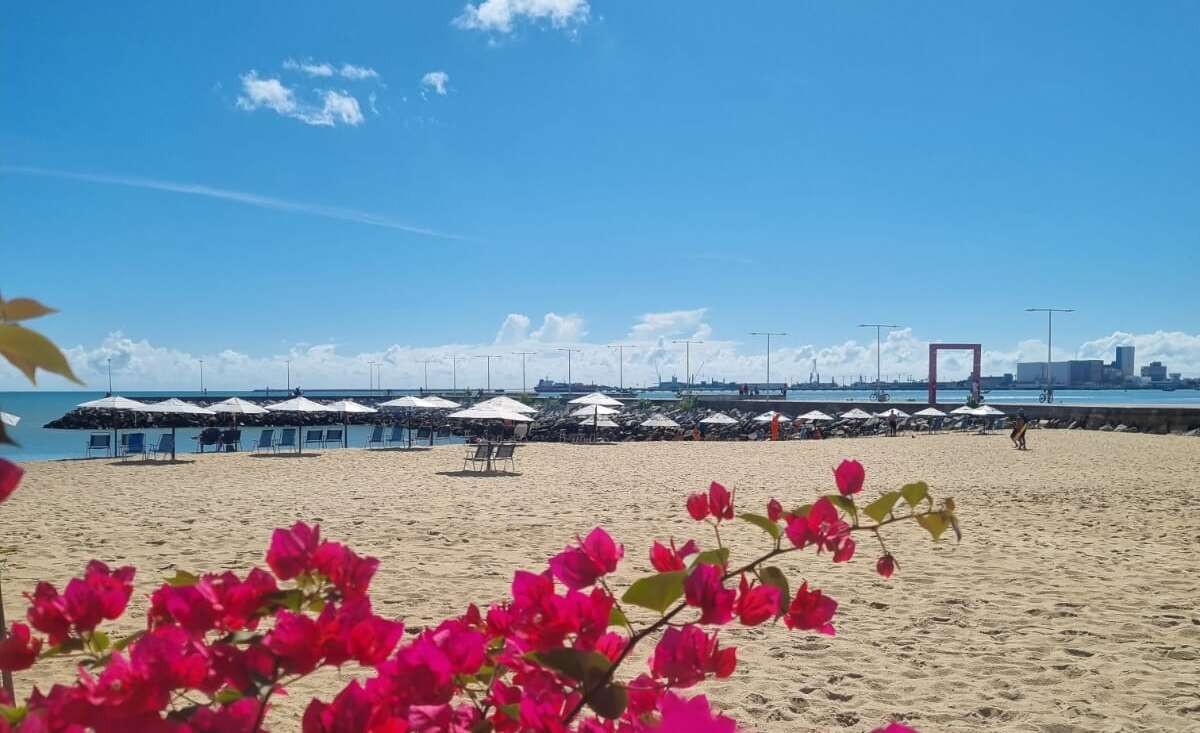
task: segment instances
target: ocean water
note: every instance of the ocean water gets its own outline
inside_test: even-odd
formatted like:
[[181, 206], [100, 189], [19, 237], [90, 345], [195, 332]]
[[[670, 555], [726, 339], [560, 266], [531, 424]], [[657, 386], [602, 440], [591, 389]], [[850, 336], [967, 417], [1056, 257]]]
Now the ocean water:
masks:
[[[20, 445], [16, 447], [0, 445], [0, 456], [22, 461], [82, 458], [89, 431], [43, 429], [43, 425], [65, 414], [82, 402], [103, 397], [103, 392], [43, 391], [0, 392], [0, 410], [20, 416], [22, 420], [16, 428], [5, 428]], [[1200, 390], [1179, 390], [1171, 392], [1156, 390], [1064, 390], [1055, 391], [1055, 403], [1067, 405], [1163, 405], [1200, 407]], [[837, 391], [792, 391], [787, 394], [790, 401], [870, 401], [872, 392], [866, 390]], [[120, 393], [130, 398], [152, 401], [170, 396], [217, 399], [233, 396], [257, 396], [248, 392], [163, 392], [133, 392]], [[1037, 403], [1039, 392], [1035, 390], [996, 390], [985, 394], [986, 402], [998, 405], [1021, 403]], [[898, 391], [891, 391], [889, 404], [902, 405], [907, 402], [925, 402], [926, 391]], [[177, 431], [177, 445], [181, 453], [192, 451], [197, 430], [182, 428]], [[938, 390], [939, 404], [961, 404], [969, 396], [966, 390]], [[348, 436], [351, 447], [362, 447], [369, 436], [370, 426], [350, 426]], [[675, 393], [650, 391], [637, 395], [646, 399], [671, 399]], [[336, 397], [340, 393], [330, 390], [312, 390], [305, 393], [319, 399]], [[146, 440], [156, 442], [158, 430], [151, 430]], [[415, 392], [392, 390], [391, 396]]]

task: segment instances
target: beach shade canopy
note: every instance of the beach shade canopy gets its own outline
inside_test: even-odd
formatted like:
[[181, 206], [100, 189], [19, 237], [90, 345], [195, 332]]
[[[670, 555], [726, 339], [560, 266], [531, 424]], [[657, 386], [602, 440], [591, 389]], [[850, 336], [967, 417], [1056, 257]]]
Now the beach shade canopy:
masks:
[[[318, 403], [302, 396], [298, 396], [288, 400], [266, 406], [271, 412], [284, 412], [300, 414], [307, 413], [326, 413], [331, 412], [328, 406]], [[300, 455], [303, 442], [301, 434], [301, 426], [297, 423], [296, 446], [296, 454]]]
[[433, 394], [432, 396], [422, 397], [427, 403], [431, 404], [440, 409], [448, 409], [457, 408], [461, 406], [460, 404]]
[[621, 407], [623, 403], [600, 392], [594, 392], [589, 394], [569, 401], [569, 404], [590, 405], [596, 405], [608, 407]]
[[20, 417], [12, 414], [0, 411], [0, 422], [6, 425], [14, 427], [20, 422]]
[[[170, 398], [161, 402], [148, 404], [140, 408], [135, 408], [135, 411], [165, 414], [192, 415], [215, 415], [215, 411], [175, 398]], [[176, 459], [176, 425], [171, 425], [172, 440], [171, 461]]]
[[663, 413], [655, 413], [640, 424], [642, 427], [661, 428], [676, 428], [680, 427], [678, 423], [662, 414]]
[[569, 415], [573, 417], [587, 417], [589, 418], [617, 414], [619, 410], [601, 405], [586, 405], [579, 408]]
[[889, 417], [906, 418], [910, 416], [903, 411], [896, 408], [891, 408], [875, 414], [878, 417]]
[[915, 417], [944, 417], [948, 414], [936, 408], [930, 407], [913, 413]]
[[841, 414], [840, 417], [845, 419], [862, 420], [870, 419], [873, 416], [857, 407], [851, 410]]
[[212, 404], [207, 408], [213, 412], [218, 413], [243, 414], [267, 414], [269, 410], [255, 403], [236, 397], [232, 397], [225, 400]]
[[817, 410], [813, 410], [797, 417], [796, 420], [815, 421], [832, 421], [834, 418], [823, 412]]
[[772, 410], [770, 410], [759, 415], [754, 418], [754, 421], [760, 423], [769, 423], [777, 416], [780, 421], [786, 421], [789, 419], [785, 414]]
[[327, 404], [325, 407], [328, 411], [346, 414], [351, 414], [355, 413], [359, 414], [378, 413], [377, 409], [349, 400], [342, 400]]
[[426, 399], [410, 395], [380, 403], [379, 407], [389, 408], [412, 409], [440, 409], [437, 405], [430, 403]]
[[96, 409], [123, 410], [137, 410], [145, 407], [145, 403], [118, 396], [109, 396], [107, 397], [78, 404], [77, 408]]
[[963, 405], [950, 411], [950, 414], [955, 415], [959, 415], [978, 416], [974, 408], [967, 405]]
[[1005, 413], [996, 408], [989, 405], [984, 405], [973, 409], [971, 413], [973, 415], [983, 417], [995, 417], [1004, 416]]
[[580, 423], [585, 426], [591, 426], [595, 429], [606, 428], [617, 428], [620, 426], [611, 420], [607, 419], [603, 419], [583, 418]]
[[478, 403], [474, 407], [494, 408], [505, 411], [514, 412], [525, 414], [532, 414], [538, 412], [537, 408], [531, 406], [506, 396], [498, 396]]
[[706, 424], [723, 425], [735, 425], [739, 423], [739, 421], [723, 413], [718, 412], [700, 420], [700, 423]]
[[449, 414], [447, 418], [468, 420], [489, 421], [533, 422], [533, 418], [517, 412], [477, 406], [472, 407]]

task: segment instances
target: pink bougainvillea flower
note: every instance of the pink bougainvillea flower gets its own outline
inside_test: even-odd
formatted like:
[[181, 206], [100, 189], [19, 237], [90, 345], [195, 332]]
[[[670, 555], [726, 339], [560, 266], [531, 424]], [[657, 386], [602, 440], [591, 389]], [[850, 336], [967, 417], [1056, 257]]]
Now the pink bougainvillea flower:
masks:
[[591, 586], [602, 576], [614, 572], [624, 552], [623, 546], [616, 544], [602, 528], [597, 527], [590, 532], [586, 538], [579, 540], [579, 547], [568, 547], [549, 561], [550, 567], [555, 577], [570, 589], [577, 590]]
[[748, 582], [744, 574], [740, 580], [737, 600], [735, 609], [741, 623], [748, 626], [754, 626], [774, 617], [781, 612], [781, 593], [778, 587], [767, 585], [756, 585]]
[[42, 639], [31, 637], [30, 627], [25, 624], [19, 623], [13, 623], [7, 636], [0, 643], [0, 670], [11, 672], [25, 670], [32, 666], [37, 658], [42, 646]]
[[302, 721], [302, 733], [347, 733], [370, 730], [371, 719], [375, 711], [375, 702], [357, 680], [352, 680], [328, 705], [314, 698], [305, 710]]
[[707, 496], [703, 493], [696, 493], [689, 496], [687, 500], [687, 510], [689, 514], [694, 520], [699, 521], [706, 519], [709, 515], [709, 505]]
[[861, 492], [865, 478], [865, 469], [858, 460], [843, 460], [833, 472], [839, 492], [846, 497]]
[[716, 482], [712, 482], [709, 489], [708, 500], [708, 504], [709, 512], [719, 521], [723, 519], [732, 519], [734, 515], [732, 495], [724, 486]]
[[889, 552], [879, 558], [876, 565], [876, 571], [881, 577], [888, 578], [892, 576], [897, 566], [895, 559]]
[[873, 730], [872, 733], [918, 733], [917, 730], [899, 722], [892, 722], [886, 726], [880, 727]]
[[315, 669], [322, 656], [321, 633], [317, 623], [307, 615], [281, 610], [276, 617], [276, 625], [267, 636], [264, 643], [268, 650], [276, 656], [282, 669], [289, 674], [307, 674]]
[[689, 624], [683, 627], [669, 627], [657, 644], [650, 660], [651, 672], [657, 678], [665, 680], [672, 687], [685, 688], [700, 682], [709, 674], [719, 678], [728, 677], [736, 667], [736, 649], [732, 647], [721, 649], [718, 645], [716, 633], [709, 637], [699, 626]]
[[835, 634], [834, 628], [830, 622], [836, 611], [838, 604], [835, 600], [826, 596], [819, 590], [809, 591], [806, 581], [797, 592], [784, 617], [787, 628], [813, 631], [830, 636]]
[[86, 567], [84, 582], [96, 597], [96, 601], [101, 617], [108, 620], [115, 620], [123, 614], [133, 590], [134, 567], [124, 566], [113, 571], [104, 563], [94, 559]]
[[278, 578], [282, 580], [289, 580], [296, 577], [310, 568], [313, 555], [320, 543], [319, 526], [308, 526], [303, 522], [297, 522], [289, 529], [277, 529], [273, 532], [270, 546], [266, 558], [267, 563]]
[[320, 544], [312, 554], [311, 567], [329, 579], [345, 598], [355, 598], [363, 596], [367, 591], [370, 583], [379, 565], [379, 560], [373, 557], [362, 558], [341, 543], [327, 541]]
[[[796, 547], [801, 548], [814, 544], [818, 546], [818, 552], [827, 550], [837, 553], [849, 539], [849, 525], [839, 519], [838, 510], [827, 497], [822, 497], [811, 506], [806, 515], [788, 515], [786, 533], [789, 539]], [[853, 553], [853, 548], [848, 548], [845, 552]]]
[[668, 691], [662, 698], [659, 704], [661, 715], [660, 725], [655, 729], [658, 733], [736, 733], [736, 724], [734, 720], [713, 711], [706, 696], [701, 695], [686, 699]]
[[704, 563], [695, 567], [686, 579], [684, 585], [686, 604], [701, 608], [701, 616], [698, 622], [702, 624], [724, 624], [732, 620], [734, 603], [737, 595], [734, 590], [724, 588], [722, 580], [723, 569], [716, 565]]
[[835, 550], [833, 557], [833, 562], [846, 562], [853, 558], [856, 546], [856, 544], [853, 539], [846, 537], [841, 542]]
[[767, 505], [767, 517], [773, 522], [777, 522], [783, 515], [783, 509], [781, 504], [777, 499], [771, 498]]
[[684, 560], [690, 555], [699, 551], [695, 541], [690, 540], [680, 548], [676, 549], [675, 544], [672, 538], [669, 548], [656, 541], [652, 545], [650, 552], [650, 563], [658, 572], [669, 572], [682, 570], [686, 568]]
[[615, 632], [607, 632], [599, 637], [596, 641], [594, 649], [602, 654], [612, 662], [616, 662], [627, 645], [628, 642], [624, 636]]
[[14, 463], [0, 457], [0, 503], [6, 501], [17, 488], [22, 478], [24, 471], [21, 467]]
[[37, 583], [33, 594], [25, 594], [31, 605], [26, 614], [28, 621], [33, 628], [47, 635], [50, 645], [59, 645], [69, 638], [71, 627], [71, 619], [66, 615], [66, 602], [49, 582], [42, 581]]

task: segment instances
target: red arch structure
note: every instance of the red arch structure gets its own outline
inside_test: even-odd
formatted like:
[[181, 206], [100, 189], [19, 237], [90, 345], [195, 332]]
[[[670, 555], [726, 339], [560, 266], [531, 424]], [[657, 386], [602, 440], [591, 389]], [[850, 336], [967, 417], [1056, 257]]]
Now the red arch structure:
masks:
[[937, 383], [937, 355], [939, 350], [970, 350], [973, 354], [973, 365], [971, 377], [971, 393], [973, 402], [978, 403], [980, 398], [981, 384], [981, 344], [940, 344], [930, 343], [929, 350], [928, 401], [931, 405], [936, 403]]

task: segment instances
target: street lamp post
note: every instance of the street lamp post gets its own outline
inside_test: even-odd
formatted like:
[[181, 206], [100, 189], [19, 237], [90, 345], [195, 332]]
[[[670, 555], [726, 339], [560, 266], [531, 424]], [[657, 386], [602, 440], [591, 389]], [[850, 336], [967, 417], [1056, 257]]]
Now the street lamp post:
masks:
[[750, 332], [750, 335], [757, 336], [766, 336], [766, 388], [770, 389], [770, 341], [772, 336], [784, 336], [789, 335], [785, 332]]
[[634, 345], [622, 344], [609, 345], [609, 348], [617, 349], [619, 357], [619, 387], [622, 391], [624, 390], [623, 379], [623, 352], [625, 348], [634, 349], [638, 347]]
[[530, 355], [536, 355], [537, 352], [512, 352], [513, 355], [518, 355], [522, 356], [522, 360], [521, 364], [522, 370], [522, 395], [527, 392], [526, 384], [527, 386], [526, 377], [526, 357]]
[[416, 363], [420, 363], [423, 364], [424, 372], [424, 392], [429, 392], [428, 381], [428, 364], [437, 361], [432, 359], [426, 359], [424, 360], [416, 360]]
[[287, 390], [289, 395], [291, 394], [290, 377], [290, 368], [291, 360], [286, 360], [287, 376]]
[[1026, 312], [1045, 312], [1047, 316], [1047, 325], [1048, 329], [1047, 344], [1047, 358], [1045, 370], [1045, 383], [1043, 392], [1039, 399], [1040, 402], [1051, 403], [1053, 399], [1052, 378], [1052, 369], [1051, 365], [1052, 355], [1052, 318], [1054, 313], [1069, 313], [1075, 310], [1071, 308], [1025, 308]]
[[465, 361], [466, 357], [453, 355], [448, 358], [452, 361], [452, 393], [457, 391], [456, 373], [457, 371], [457, 363], [461, 361]]
[[685, 370], [687, 373], [688, 394], [692, 394], [692, 376], [690, 370], [690, 346], [693, 344], [701, 344], [705, 342], [697, 340], [673, 340], [672, 344], [685, 344]]
[[482, 358], [487, 360], [487, 391], [491, 393], [490, 376], [490, 363], [493, 358], [498, 359], [503, 357], [500, 355], [478, 355], [474, 358]]
[[204, 360], [199, 358], [200, 384], [200, 390], [202, 397], [205, 393], [204, 380]]
[[369, 388], [368, 392], [369, 396], [373, 396], [375, 388], [375, 367], [379, 362], [370, 361], [368, 362], [369, 374]]
[[892, 324], [859, 324], [858, 327], [863, 328], [875, 328], [877, 337], [877, 374], [875, 395], [875, 399], [880, 402], [887, 401], [888, 397], [881, 387], [881, 332], [882, 328], [899, 328], [899, 326]]
[[567, 394], [569, 395], [572, 389], [571, 360], [571, 355], [574, 353], [581, 353], [581, 349], [575, 349], [564, 347], [559, 347], [555, 350], [566, 352], [568, 364], [567, 387]]

